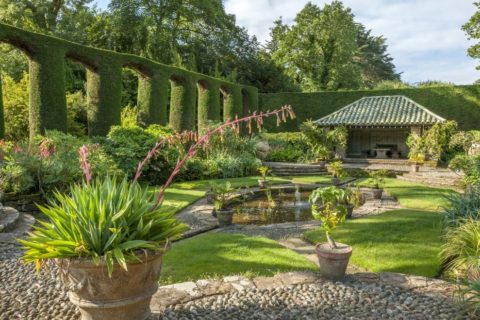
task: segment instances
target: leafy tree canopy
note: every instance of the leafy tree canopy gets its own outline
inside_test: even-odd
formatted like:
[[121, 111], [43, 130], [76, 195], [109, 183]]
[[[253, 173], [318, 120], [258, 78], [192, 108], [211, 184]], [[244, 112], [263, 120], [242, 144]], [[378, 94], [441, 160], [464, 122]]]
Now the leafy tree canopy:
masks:
[[364, 26], [354, 21], [354, 16], [349, 8], [345, 7], [341, 1], [336, 0], [321, 8], [309, 2], [297, 15], [294, 24], [290, 27], [277, 20], [271, 30], [271, 41], [267, 44], [267, 49], [276, 63], [284, 67], [288, 76], [305, 91], [352, 89], [367, 87], [374, 87], [376, 83], [385, 80], [400, 80], [400, 75], [395, 72], [391, 57], [387, 52], [386, 39], [382, 36], [372, 36], [370, 30], [366, 30]]

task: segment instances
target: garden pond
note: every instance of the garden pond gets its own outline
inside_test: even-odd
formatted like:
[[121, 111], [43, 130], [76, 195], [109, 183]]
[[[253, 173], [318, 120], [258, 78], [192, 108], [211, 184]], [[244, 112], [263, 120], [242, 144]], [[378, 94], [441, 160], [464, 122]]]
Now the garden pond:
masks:
[[233, 224], [247, 224], [264, 225], [288, 222], [309, 221], [313, 219], [311, 212], [311, 205], [308, 200], [311, 191], [302, 190], [297, 192], [291, 189], [286, 189], [277, 188], [261, 190], [245, 200], [233, 204], [232, 207], [235, 211], [233, 218]]

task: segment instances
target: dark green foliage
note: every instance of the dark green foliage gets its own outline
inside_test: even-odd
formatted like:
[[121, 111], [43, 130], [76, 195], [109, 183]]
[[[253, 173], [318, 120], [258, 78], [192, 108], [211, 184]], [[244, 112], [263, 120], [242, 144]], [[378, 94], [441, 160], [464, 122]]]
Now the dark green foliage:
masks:
[[65, 88], [64, 53], [62, 49], [45, 46], [42, 53], [36, 53], [34, 58], [30, 59], [30, 66], [29, 70], [30, 78], [30, 137], [34, 137], [37, 134], [42, 134], [47, 130], [58, 130], [63, 132], [67, 132], [67, 116]]
[[120, 124], [121, 104], [122, 76], [122, 70], [121, 65], [111, 62], [103, 66], [96, 72], [87, 70], [87, 86], [88, 108], [88, 131], [90, 136], [103, 136], [107, 134], [111, 126]]
[[[440, 116], [449, 120], [454, 120], [459, 124], [459, 129], [464, 130], [478, 129], [480, 122], [480, 86], [470, 85], [472, 86], [455, 86], [428, 88], [417, 88], [382, 90], [349, 91], [333, 92], [301, 93], [285, 93], [259, 94], [260, 98], [259, 102], [262, 110], [271, 110], [274, 106], [278, 106], [286, 104], [291, 104], [298, 118], [281, 126], [281, 131], [298, 131], [299, 125], [309, 119], [316, 120], [333, 112], [365, 96], [396, 95], [404, 95], [417, 102]], [[272, 132], [277, 131], [274, 120], [266, 120], [266, 129]]]
[[270, 150], [267, 156], [266, 160], [276, 162], [300, 162], [305, 156], [308, 150], [308, 147], [305, 141], [302, 137], [301, 133], [297, 132], [285, 132], [283, 133], [270, 133], [261, 135], [267, 140], [270, 147]]
[[139, 77], [138, 94], [137, 103], [141, 113], [141, 118], [142, 122], [148, 125], [151, 124], [157, 124], [166, 125], [168, 120], [167, 114], [168, 96], [170, 83], [169, 82], [168, 77], [160, 73], [156, 73], [151, 77], [140, 74]]
[[216, 83], [204, 81], [200, 81], [197, 86], [198, 88], [198, 129], [201, 130], [208, 125], [209, 120], [216, 121], [220, 121], [220, 99], [219, 92], [220, 88]]
[[232, 87], [224, 90], [224, 110], [223, 115], [224, 121], [231, 120], [235, 119], [236, 115], [240, 118], [243, 114], [243, 100], [241, 90], [241, 88], [237, 87]]
[[[133, 177], [136, 171], [139, 162], [142, 161], [153, 146], [164, 137], [170, 133], [163, 134], [162, 130], [156, 127], [145, 129], [138, 127], [125, 127], [115, 126], [111, 128], [106, 139], [104, 138], [98, 141], [104, 146], [106, 152], [110, 155], [120, 170], [121, 170], [129, 177]], [[145, 166], [143, 178], [153, 177], [152, 182], [160, 183], [164, 181], [169, 175], [178, 155], [174, 148], [170, 153], [165, 147], [151, 159], [152, 160]]]
[[180, 132], [186, 130], [195, 130], [195, 122], [196, 90], [197, 90], [196, 86], [191, 79], [172, 79], [171, 84], [170, 118], [170, 125], [175, 131]]
[[448, 205], [444, 209], [444, 225], [449, 228], [453, 227], [457, 227], [463, 223], [468, 220], [480, 220], [480, 188], [474, 187], [465, 192], [464, 194], [452, 194], [447, 196], [448, 201]]
[[[172, 85], [170, 106], [171, 110], [170, 114], [171, 126], [178, 131], [195, 129], [197, 82], [201, 79], [211, 82], [213, 90], [221, 85], [228, 86], [233, 94], [230, 110], [235, 114], [242, 115], [242, 101], [241, 90], [246, 89], [252, 92], [252, 99], [255, 99], [256, 88], [241, 86], [222, 80], [162, 64], [136, 56], [97, 49], [51, 37], [22, 30], [0, 23], [0, 42], [7, 42], [25, 51], [30, 59], [31, 98], [31, 136], [37, 133], [42, 133], [47, 129], [67, 130], [67, 116], [65, 96], [65, 84], [64, 57], [82, 64], [87, 67], [88, 120], [88, 135], [106, 135], [112, 125], [119, 124], [122, 94], [122, 68], [127, 67], [135, 69], [146, 75], [150, 75], [151, 83], [140, 81], [138, 101], [141, 110], [147, 113], [146, 119], [141, 119], [146, 123], [166, 123], [167, 113], [169, 79], [175, 78], [174, 74], [179, 75]], [[212, 119], [217, 119], [217, 107], [214, 102], [210, 111]], [[252, 100], [251, 105], [258, 103]]]

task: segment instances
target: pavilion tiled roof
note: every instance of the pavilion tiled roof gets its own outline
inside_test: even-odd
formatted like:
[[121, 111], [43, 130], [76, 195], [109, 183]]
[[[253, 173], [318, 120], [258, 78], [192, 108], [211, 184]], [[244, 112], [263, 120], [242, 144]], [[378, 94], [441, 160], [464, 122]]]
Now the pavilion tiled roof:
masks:
[[398, 95], [394, 96], [378, 96], [364, 97], [314, 122], [320, 126], [334, 126], [338, 125], [353, 126], [399, 126], [422, 125], [433, 125], [434, 123], [446, 121], [445, 119], [435, 114], [416, 102], [404, 96]]

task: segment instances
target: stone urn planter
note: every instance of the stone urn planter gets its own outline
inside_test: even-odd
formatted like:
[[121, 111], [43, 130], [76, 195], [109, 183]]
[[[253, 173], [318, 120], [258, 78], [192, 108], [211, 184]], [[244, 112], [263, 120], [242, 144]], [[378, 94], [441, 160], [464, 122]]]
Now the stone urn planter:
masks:
[[68, 295], [71, 302], [78, 307], [82, 315], [81, 320], [130, 320], [134, 319], [145, 320], [150, 316], [150, 303], [152, 295], [157, 291], [161, 269], [163, 253], [152, 253], [138, 257], [143, 261], [127, 263], [128, 272], [115, 263], [112, 276], [108, 276], [106, 264], [102, 261], [99, 265], [94, 264], [92, 260], [87, 258], [67, 259], [59, 259], [55, 260], [60, 269], [63, 281], [69, 291]]
[[220, 227], [224, 227], [232, 225], [232, 221], [234, 212], [234, 209], [219, 209], [221, 210], [216, 210], [216, 216], [218, 220], [219, 224]]
[[205, 195], [206, 202], [209, 204], [213, 204], [214, 202], [214, 196], [212, 192], [211, 191], [207, 191]]
[[268, 180], [264, 179], [259, 179], [258, 182], [259, 187], [263, 189], [263, 188], [267, 188], [269, 185], [270, 184]]
[[336, 177], [332, 177], [331, 181], [332, 185], [336, 186], [340, 185], [341, 181], [340, 179]]
[[321, 168], [325, 168], [327, 162], [324, 160], [317, 159], [315, 164], [319, 165]]
[[321, 276], [327, 279], [335, 281], [340, 280], [345, 276], [346, 271], [352, 251], [352, 247], [341, 243], [336, 243], [337, 248], [332, 248], [329, 243], [321, 243], [316, 246], [315, 250], [319, 261], [320, 267], [320, 272]]
[[352, 218], [353, 213], [354, 205], [350, 204], [346, 204], [345, 207], [347, 208], [347, 212], [346, 217], [348, 219]]
[[383, 190], [382, 188], [372, 188], [373, 199], [377, 199], [377, 200], [382, 198]]

